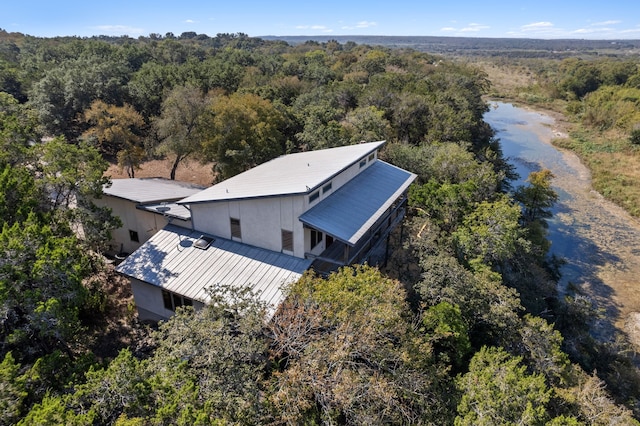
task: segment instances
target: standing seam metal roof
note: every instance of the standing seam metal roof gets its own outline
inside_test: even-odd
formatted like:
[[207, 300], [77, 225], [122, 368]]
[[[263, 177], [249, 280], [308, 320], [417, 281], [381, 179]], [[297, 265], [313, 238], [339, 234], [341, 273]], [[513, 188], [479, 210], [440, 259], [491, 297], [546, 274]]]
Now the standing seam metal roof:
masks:
[[300, 216], [300, 220], [305, 224], [328, 234], [344, 242], [354, 246], [416, 178], [416, 175], [407, 171], [380, 160], [377, 160], [353, 179], [315, 206]]
[[209, 299], [206, 289], [216, 285], [229, 285], [241, 288], [248, 288], [257, 293], [259, 298], [273, 307], [277, 306], [283, 299], [282, 286], [297, 281], [310, 266], [311, 261], [217, 237], [205, 251], [192, 245], [203, 233], [169, 225], [154, 235], [122, 263], [118, 266], [117, 271], [132, 278], [151, 284], [186, 297], [206, 303]]
[[162, 178], [130, 178], [128, 179], [112, 179], [110, 185], [106, 185], [103, 189], [104, 194], [132, 201], [138, 203], [149, 203], [179, 200], [202, 191], [204, 187], [183, 182], [169, 180]]
[[290, 154], [271, 160], [179, 201], [180, 204], [189, 204], [207, 202], [308, 193], [316, 188], [326, 181], [381, 147], [386, 141], [379, 141], [313, 151]]

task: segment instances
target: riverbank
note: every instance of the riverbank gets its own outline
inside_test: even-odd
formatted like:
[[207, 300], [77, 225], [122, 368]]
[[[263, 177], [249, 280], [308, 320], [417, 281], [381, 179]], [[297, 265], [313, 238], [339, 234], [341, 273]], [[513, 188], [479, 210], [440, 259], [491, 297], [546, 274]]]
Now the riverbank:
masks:
[[499, 98], [501, 102], [510, 103], [527, 110], [540, 112], [553, 118], [555, 134], [551, 141], [556, 147], [575, 153], [589, 170], [592, 175], [592, 187], [603, 196], [628, 212], [636, 221], [640, 221], [640, 146], [631, 144], [627, 134], [618, 130], [599, 131], [569, 120], [560, 110], [564, 108], [564, 103], [556, 105], [556, 110], [544, 105], [533, 105], [517, 100], [506, 98]]
[[640, 349], [640, 327], [638, 320], [640, 313], [640, 224], [623, 209], [606, 199], [593, 189], [590, 171], [577, 155], [571, 151], [555, 149], [552, 145], [571, 133], [571, 126], [556, 113], [536, 110], [530, 107], [514, 107], [509, 104], [495, 103], [486, 119], [497, 131], [497, 137], [501, 139], [506, 156], [510, 157], [520, 169], [519, 173], [525, 178], [528, 172], [541, 168], [547, 168], [555, 174], [553, 185], [560, 198], [554, 209], [554, 216], [549, 223], [549, 237], [552, 242], [552, 252], [567, 261], [561, 270], [563, 277], [559, 285], [560, 292], [587, 298], [605, 313], [597, 325], [598, 334], [605, 340], [613, 336], [613, 327], [626, 331], [636, 347]]

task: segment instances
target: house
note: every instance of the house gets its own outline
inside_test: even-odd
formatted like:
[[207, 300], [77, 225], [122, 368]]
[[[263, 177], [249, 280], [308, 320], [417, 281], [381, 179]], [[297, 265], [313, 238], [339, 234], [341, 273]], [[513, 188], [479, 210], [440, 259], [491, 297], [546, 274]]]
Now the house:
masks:
[[140, 317], [153, 320], [169, 317], [176, 307], [185, 304], [200, 306], [208, 301], [206, 289], [216, 285], [227, 285], [253, 289], [266, 302], [275, 308], [282, 299], [282, 286], [295, 281], [309, 268], [325, 275], [341, 266], [364, 262], [375, 263], [384, 258], [387, 238], [391, 231], [404, 217], [408, 188], [417, 176], [378, 159], [378, 152], [385, 142], [381, 141], [287, 155], [272, 160], [175, 202], [190, 212], [191, 226], [189, 230], [171, 224], [153, 236], [118, 267], [118, 271], [131, 278], [133, 291]]
[[168, 224], [171, 219], [172, 223], [191, 229], [190, 213], [185, 206], [176, 204], [177, 201], [201, 191], [203, 187], [186, 183], [160, 178], [132, 178], [130, 179], [113, 179], [110, 184], [103, 187], [103, 197], [94, 201], [96, 205], [111, 208], [113, 214], [121, 219], [122, 226], [112, 231], [112, 238], [109, 243], [114, 253], [131, 253], [136, 250], [153, 235]]

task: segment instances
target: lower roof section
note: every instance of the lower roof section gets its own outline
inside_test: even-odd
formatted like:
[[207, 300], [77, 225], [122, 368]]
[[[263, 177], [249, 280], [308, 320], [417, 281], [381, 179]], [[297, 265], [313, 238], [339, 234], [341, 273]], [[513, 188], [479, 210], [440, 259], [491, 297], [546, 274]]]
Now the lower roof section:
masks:
[[205, 303], [209, 301], [207, 290], [219, 284], [251, 289], [260, 298], [274, 308], [283, 300], [282, 286], [297, 281], [310, 266], [311, 260], [297, 258], [292, 256], [216, 237], [206, 249], [197, 248], [194, 244], [203, 234], [198, 232], [172, 225], [168, 225], [153, 236], [118, 266], [117, 271], [127, 276], [162, 288], [168, 291]]
[[354, 246], [403, 193], [415, 179], [417, 175], [382, 161], [378, 160], [317, 205], [300, 216], [300, 220], [306, 225], [324, 232], [345, 243]]
[[189, 210], [184, 206], [176, 203], [170, 202], [163, 202], [161, 203], [143, 204], [139, 204], [135, 207], [138, 209], [143, 210], [162, 215], [169, 218], [175, 218], [183, 220], [187, 220], [191, 219], [191, 214]]

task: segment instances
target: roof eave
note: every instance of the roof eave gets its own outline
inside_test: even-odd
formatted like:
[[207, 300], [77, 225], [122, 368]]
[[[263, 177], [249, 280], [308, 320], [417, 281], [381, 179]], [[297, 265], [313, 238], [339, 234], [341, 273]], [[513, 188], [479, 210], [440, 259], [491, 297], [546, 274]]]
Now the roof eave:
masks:
[[176, 201], [176, 204], [181, 205], [190, 205], [222, 202], [239, 201], [251, 200], [269, 198], [274, 198], [291, 196], [305, 195], [312, 191], [296, 192], [286, 193], [265, 195], [257, 196], [239, 197], [235, 198], [224, 198], [207, 200], [189, 201], [185, 201], [186, 199]]

